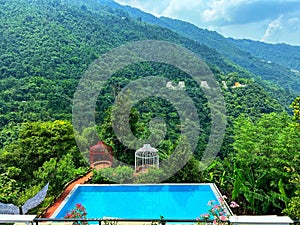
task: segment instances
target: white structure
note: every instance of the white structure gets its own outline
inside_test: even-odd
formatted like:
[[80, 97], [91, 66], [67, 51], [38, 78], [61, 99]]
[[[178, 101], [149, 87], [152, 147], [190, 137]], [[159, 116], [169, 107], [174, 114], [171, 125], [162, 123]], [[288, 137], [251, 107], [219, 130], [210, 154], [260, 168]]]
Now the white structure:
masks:
[[170, 89], [175, 89], [175, 88], [170, 80], [168, 83], [167, 81], [166, 87]]
[[142, 171], [149, 168], [159, 168], [159, 159], [158, 150], [154, 148], [151, 147], [150, 144], [144, 144], [144, 146], [136, 151], [135, 154], [135, 171], [138, 172]]
[[244, 225], [268, 225], [288, 225], [293, 223], [293, 222], [290, 218], [286, 216], [281, 216], [272, 215], [268, 216], [231, 216], [229, 219], [230, 222], [235, 225], [243, 224]]
[[168, 81], [166, 85], [167, 88], [177, 90], [183, 90], [185, 87], [185, 82], [183, 81], [179, 81], [177, 86], [173, 86], [173, 85], [172, 81]]
[[200, 87], [207, 88], [209, 89], [210, 88], [207, 82], [208, 81], [201, 81], [201, 83]]
[[0, 214], [0, 223], [22, 223], [28, 225], [33, 224], [34, 220], [36, 217], [36, 215], [14, 215], [4, 214]]
[[178, 85], [178, 89], [182, 90], [183, 89], [185, 88], [185, 82], [183, 81], [179, 81]]

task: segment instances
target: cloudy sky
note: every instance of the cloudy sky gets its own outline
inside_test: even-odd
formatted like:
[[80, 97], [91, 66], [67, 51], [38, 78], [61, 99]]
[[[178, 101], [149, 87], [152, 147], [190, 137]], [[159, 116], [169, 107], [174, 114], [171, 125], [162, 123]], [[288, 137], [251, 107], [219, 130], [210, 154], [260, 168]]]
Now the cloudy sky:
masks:
[[286, 43], [300, 46], [300, 0], [114, 0], [119, 3], [132, 6], [147, 12], [151, 13], [156, 16], [164, 16], [178, 19], [190, 22], [202, 28], [206, 28], [210, 30], [214, 30], [226, 37], [243, 38], [258, 40], [270, 43]]

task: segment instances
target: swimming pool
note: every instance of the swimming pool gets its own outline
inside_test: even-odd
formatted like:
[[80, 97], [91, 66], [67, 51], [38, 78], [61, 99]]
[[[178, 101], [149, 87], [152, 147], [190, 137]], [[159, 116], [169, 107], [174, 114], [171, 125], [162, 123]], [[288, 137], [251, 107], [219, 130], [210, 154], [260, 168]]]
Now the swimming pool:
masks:
[[154, 219], [162, 216], [166, 219], [196, 219], [199, 215], [207, 212], [209, 208], [206, 203], [211, 200], [218, 202], [218, 198], [221, 197], [217, 187], [213, 184], [142, 184], [137, 185], [130, 184], [126, 185], [77, 185], [67, 197], [51, 218], [63, 218], [69, 210], [73, 209], [77, 203], [81, 203], [86, 208], [87, 214], [87, 218], [99, 218], [108, 217], [128, 219]]

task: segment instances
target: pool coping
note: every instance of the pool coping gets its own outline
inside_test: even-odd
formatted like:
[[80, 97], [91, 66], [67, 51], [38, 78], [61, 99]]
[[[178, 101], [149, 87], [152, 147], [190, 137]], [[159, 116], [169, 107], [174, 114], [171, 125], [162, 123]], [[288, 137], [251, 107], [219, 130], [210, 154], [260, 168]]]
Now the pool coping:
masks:
[[76, 184], [70, 192], [65, 198], [63, 201], [51, 216], [50, 218], [56, 218], [56, 217], [71, 197], [77, 189], [81, 186], [150, 186], [167, 185], [182, 186], [191, 185], [195, 185], [199, 186], [209, 185], [212, 191], [216, 197], [220, 205], [220, 197], [223, 201], [225, 206], [225, 211], [229, 216], [233, 216], [233, 214], [230, 208], [225, 200], [223, 196], [215, 184], [216, 183], [159, 183], [155, 184], [151, 183], [146, 183], [144, 184]]

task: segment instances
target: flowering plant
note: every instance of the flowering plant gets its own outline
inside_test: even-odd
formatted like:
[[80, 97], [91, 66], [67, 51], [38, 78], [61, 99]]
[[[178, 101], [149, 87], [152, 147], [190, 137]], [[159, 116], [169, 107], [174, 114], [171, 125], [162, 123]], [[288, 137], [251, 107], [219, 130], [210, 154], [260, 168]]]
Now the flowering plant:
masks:
[[[86, 217], [87, 213], [85, 207], [79, 203], [75, 205], [75, 208], [67, 212], [65, 216], [63, 217], [67, 219], [70, 218], [86, 219]], [[85, 222], [83, 222], [77, 221], [72, 224], [74, 225], [86, 225], [89, 223]]]
[[[227, 224], [226, 220], [227, 221], [229, 217], [230, 216], [226, 214], [225, 207], [225, 203], [223, 199], [225, 199], [228, 197], [224, 196], [222, 197], [224, 198], [221, 197], [218, 199], [220, 203], [221, 204], [215, 203], [217, 202], [213, 200], [208, 202], [208, 206], [210, 206], [210, 208], [207, 213], [200, 215], [200, 218], [197, 218], [198, 222], [199, 220], [198, 224], [203, 224], [203, 220], [204, 222], [204, 224], [208, 224], [208, 222], [212, 220], [212, 224], [216, 225], [220, 225]], [[231, 208], [235, 208], [240, 206], [236, 203], [236, 202], [232, 201], [230, 205]]]

